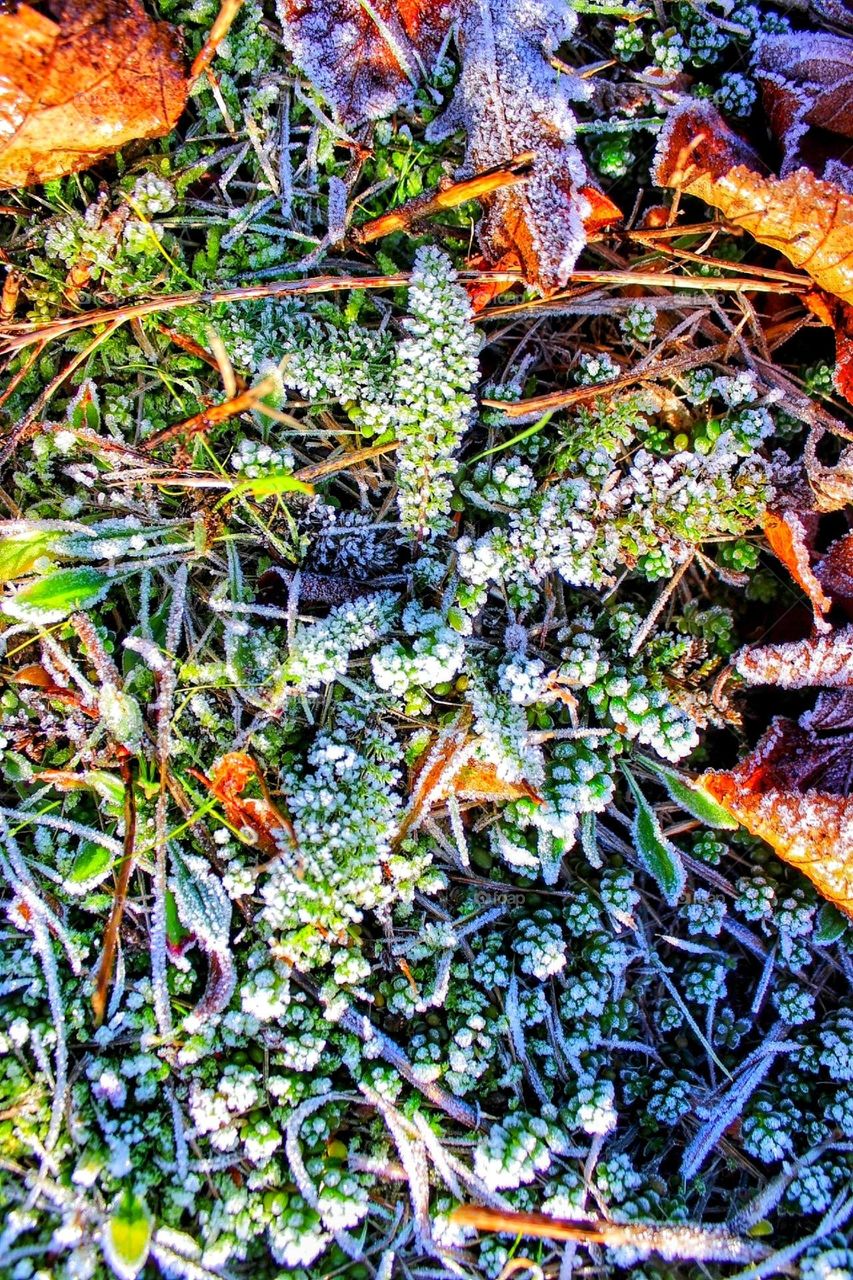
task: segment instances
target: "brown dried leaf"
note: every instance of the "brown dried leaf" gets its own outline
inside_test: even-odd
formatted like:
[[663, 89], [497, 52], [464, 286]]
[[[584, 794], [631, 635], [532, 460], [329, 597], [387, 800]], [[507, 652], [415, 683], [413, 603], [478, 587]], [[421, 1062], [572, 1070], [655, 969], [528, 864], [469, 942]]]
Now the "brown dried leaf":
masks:
[[745, 648], [739, 652], [734, 661], [735, 668], [746, 682], [753, 685], [772, 685], [783, 688], [796, 689], [815, 687], [842, 689], [853, 688], [853, 628], [848, 627], [828, 633], [792, 642]]
[[577, 20], [570, 7], [552, 0], [532, 0], [522, 8], [509, 0], [469, 0], [461, 6], [457, 35], [462, 61], [460, 80], [449, 108], [428, 127], [428, 139], [440, 142], [461, 127], [468, 134], [464, 174], [505, 163], [508, 158], [530, 150], [535, 156], [532, 174], [524, 185], [500, 191], [488, 200], [479, 230], [480, 245], [490, 262], [515, 254], [528, 280], [548, 292], [565, 284], [586, 238], [585, 219], [594, 213], [583, 191], [589, 182], [584, 160], [574, 141], [572, 102], [588, 97], [586, 81], [553, 67], [548, 54], [571, 35]]
[[510, 781], [500, 778], [495, 765], [475, 760], [462, 767], [450, 783], [445, 798], [451, 794], [460, 798], [479, 802], [504, 801], [526, 798], [540, 804], [543, 798], [526, 780]]
[[809, 134], [810, 127], [816, 127], [847, 139], [853, 138], [853, 40], [832, 34], [800, 31], [788, 34], [765, 36], [759, 41], [753, 60], [753, 72], [761, 87], [763, 102], [770, 127], [783, 146], [782, 176], [787, 175], [805, 161], [823, 175], [827, 159], [834, 158], [825, 143], [821, 146]]
[[734, 770], [706, 773], [701, 780], [702, 787], [752, 834], [766, 841], [780, 857], [806, 874], [818, 890], [847, 914], [853, 917], [853, 797], [849, 794], [853, 771], [853, 708], [849, 694], [823, 695], [814, 711], [803, 717], [799, 724], [786, 719], [776, 719], [756, 747]]
[[0, 189], [28, 185], [88, 167], [133, 139], [156, 137], [168, 133], [184, 108], [187, 92], [179, 35], [171, 25], [148, 18], [139, 0], [51, 0], [48, 15], [22, 4], [0, 16]]
[[330, 103], [338, 119], [348, 128], [390, 114], [400, 107], [413, 108], [415, 90], [426, 71], [429, 75], [456, 14], [457, 0], [424, 3], [420, 0], [373, 0], [369, 5], [359, 0], [277, 0], [287, 49], [323, 97]]
[[489, 262], [520, 265], [527, 280], [548, 291], [564, 285], [589, 232], [617, 220], [622, 214], [602, 193], [589, 186], [584, 160], [574, 141], [575, 122], [571, 102], [589, 98], [589, 83], [551, 64], [550, 53], [571, 35], [577, 18], [563, 0], [528, 0], [523, 7], [511, 0], [441, 0], [426, 4], [407, 0], [277, 0], [288, 49], [348, 129], [413, 104], [415, 88], [432, 68], [454, 26], [462, 60], [460, 80], [450, 106], [428, 127], [428, 140], [441, 141], [462, 127], [469, 136], [462, 178], [503, 167], [527, 151], [534, 154], [533, 170], [526, 183], [500, 190], [483, 200], [485, 214], [479, 230], [480, 245]]
[[714, 107], [689, 101], [672, 111], [660, 138], [654, 173], [655, 182], [688, 192], [721, 211], [728, 220], [748, 231], [754, 238], [785, 255], [791, 263], [804, 269], [824, 290], [853, 305], [853, 196], [801, 167], [786, 178], [764, 177], [757, 172], [758, 162], [744, 143], [730, 130]]

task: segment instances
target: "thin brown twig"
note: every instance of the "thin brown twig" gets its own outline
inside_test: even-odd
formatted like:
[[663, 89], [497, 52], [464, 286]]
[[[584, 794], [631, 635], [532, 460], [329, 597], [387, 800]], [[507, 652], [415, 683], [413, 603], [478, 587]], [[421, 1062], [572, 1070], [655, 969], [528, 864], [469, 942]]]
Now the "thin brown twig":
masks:
[[201, 49], [191, 65], [189, 77], [190, 89], [199, 77], [205, 72], [212, 62], [221, 43], [225, 38], [242, 5], [243, 0], [224, 0]]
[[503, 165], [491, 167], [471, 177], [424, 194], [387, 213], [351, 230], [349, 238], [355, 243], [365, 244], [399, 230], [403, 230], [432, 215], [484, 197], [502, 189], [525, 182], [532, 169], [533, 152], [523, 152]]
[[613, 1247], [628, 1247], [693, 1261], [723, 1261], [748, 1263], [766, 1257], [770, 1251], [766, 1246], [734, 1234], [727, 1230], [678, 1224], [614, 1223], [601, 1219], [584, 1222], [554, 1218], [544, 1214], [518, 1212], [463, 1204], [451, 1213], [452, 1222], [482, 1230], [542, 1238], [603, 1244]]
[[115, 320], [86, 347], [75, 355], [44, 389], [22, 419], [15, 426], [0, 446], [0, 469], [4, 466], [20, 444], [38, 428], [40, 417], [53, 395], [79, 366], [85, 362], [96, 348], [108, 339], [120, 325], [121, 320]]
[[257, 408], [264, 396], [275, 390], [273, 378], [266, 378], [229, 399], [205, 409], [189, 418], [166, 427], [155, 433], [143, 444], [147, 453], [178, 436], [183, 437], [201, 433], [243, 412]]
[[594, 399], [642, 382], [656, 381], [667, 378], [719, 359], [725, 352], [727, 343], [719, 343], [713, 346], [646, 367], [636, 367], [608, 381], [577, 388], [550, 393], [513, 403], [484, 399], [482, 403], [491, 408], [500, 408], [509, 419], [544, 412]]
[[124, 788], [124, 829], [122, 861], [116, 881], [112, 908], [104, 935], [103, 949], [94, 992], [91, 998], [96, 1026], [100, 1026], [103, 1021], [119, 938], [119, 931], [125, 907], [130, 876], [135, 862], [136, 810], [131, 758], [126, 758], [121, 765], [121, 775]]

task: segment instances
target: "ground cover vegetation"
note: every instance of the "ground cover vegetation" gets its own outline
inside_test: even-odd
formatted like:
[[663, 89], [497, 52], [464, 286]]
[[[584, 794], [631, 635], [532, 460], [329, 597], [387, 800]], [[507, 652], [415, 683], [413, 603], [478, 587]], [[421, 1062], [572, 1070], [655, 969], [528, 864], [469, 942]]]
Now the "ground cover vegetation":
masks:
[[838, 0], [786, 4], [497, 0], [440, 5], [280, 3], [161, 0], [157, 12], [92, 3], [0, 12], [0, 70], [21, 97], [0, 120], [0, 354], [2, 740], [0, 992], [0, 1274], [10, 1280], [469, 1277], [853, 1277], [853, 956], [853, 699], [850, 363], [853, 18]]

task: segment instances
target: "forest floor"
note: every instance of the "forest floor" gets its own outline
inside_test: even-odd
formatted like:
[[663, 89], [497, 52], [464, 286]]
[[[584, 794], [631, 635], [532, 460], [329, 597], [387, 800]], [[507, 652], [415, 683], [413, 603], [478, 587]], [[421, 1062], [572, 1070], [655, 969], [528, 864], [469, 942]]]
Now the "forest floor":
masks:
[[853, 16], [839, 0], [782, 4], [533, 0], [327, 0], [161, 1], [157, 12], [106, 0], [62, 0], [0, 12], [0, 357], [0, 542], [2, 677], [0, 871], [7, 907], [0, 933], [0, 1276], [10, 1280], [402, 1278], [753, 1277], [853, 1280], [853, 932], [853, 534], [848, 532], [853, 490]]

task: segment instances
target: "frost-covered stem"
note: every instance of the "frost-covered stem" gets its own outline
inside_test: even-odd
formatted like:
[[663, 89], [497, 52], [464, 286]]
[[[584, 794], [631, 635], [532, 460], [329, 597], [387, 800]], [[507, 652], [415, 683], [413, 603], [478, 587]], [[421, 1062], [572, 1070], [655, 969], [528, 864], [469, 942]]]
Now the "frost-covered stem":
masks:
[[66, 1020], [61, 988], [54, 953], [47, 928], [43, 920], [34, 915], [30, 923], [34, 941], [34, 948], [41, 962], [47, 989], [47, 995], [56, 1041], [54, 1080], [54, 1090], [49, 1127], [44, 1143], [45, 1149], [50, 1152], [58, 1141], [63, 1119], [68, 1078], [68, 1056], [66, 1036]]
[[67, 931], [56, 915], [41, 899], [17, 842], [5, 820], [5, 816], [18, 817], [16, 811], [0, 810], [0, 869], [13, 891], [37, 918], [56, 935], [65, 950], [72, 972], [76, 977], [81, 971], [81, 961], [79, 952]]
[[505, 1011], [512, 1044], [517, 1057], [523, 1066], [526, 1074], [544, 1110], [549, 1110], [553, 1115], [554, 1109], [543, 1082], [528, 1053], [518, 1003], [518, 982], [517, 975], [513, 974], [508, 989], [505, 1005]]
[[367, 1100], [379, 1111], [395, 1144], [406, 1175], [418, 1243], [422, 1248], [431, 1249], [431, 1234], [429, 1214], [429, 1188], [428, 1167], [422, 1141], [412, 1139], [409, 1130], [409, 1123], [389, 1102], [363, 1082], [358, 1086]]
[[[468, 1128], [477, 1129], [481, 1122], [479, 1111], [434, 1083], [420, 1079], [406, 1056], [396, 1043], [371, 1023], [369, 1019], [352, 1008], [346, 1008], [337, 1020], [342, 1028], [378, 1050], [379, 1055], [394, 1068], [413, 1087], [432, 1103], [460, 1124]], [[323, 1005], [318, 988], [311, 980], [294, 972], [290, 979]]]
[[[156, 735], [157, 755], [160, 773], [160, 782], [155, 814], [155, 841], [151, 930], [152, 976], [155, 1012], [160, 1033], [165, 1036], [171, 1033], [172, 1023], [167, 974], [168, 967], [166, 909], [167, 887], [167, 851], [168, 765], [170, 750], [170, 731], [174, 697], [177, 682], [173, 663], [160, 656], [160, 662], [155, 667], [159, 687], [157, 703]], [[173, 595], [166, 631], [166, 649], [173, 655], [178, 645], [185, 603], [188, 570], [184, 563], [174, 576]]]

